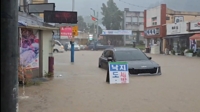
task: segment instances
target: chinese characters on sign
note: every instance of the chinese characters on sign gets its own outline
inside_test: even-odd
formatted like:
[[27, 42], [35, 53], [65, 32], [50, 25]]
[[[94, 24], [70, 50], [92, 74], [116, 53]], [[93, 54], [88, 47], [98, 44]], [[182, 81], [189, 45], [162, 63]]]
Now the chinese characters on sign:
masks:
[[125, 62], [109, 62], [109, 74], [110, 84], [116, 84], [125, 83], [129, 83], [129, 79], [128, 64]]

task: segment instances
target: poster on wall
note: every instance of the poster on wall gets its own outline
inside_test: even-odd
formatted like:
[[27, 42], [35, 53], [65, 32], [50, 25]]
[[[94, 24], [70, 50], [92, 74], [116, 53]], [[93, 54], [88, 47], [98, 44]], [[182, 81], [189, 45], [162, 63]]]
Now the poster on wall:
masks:
[[197, 49], [197, 41], [195, 40], [190, 40], [190, 47], [195, 53]]
[[21, 35], [20, 52], [20, 63], [22, 66], [28, 68], [26, 69], [34, 68], [38, 68], [39, 66], [39, 41], [38, 32], [35, 31], [31, 29], [29, 29], [23, 28], [25, 29], [21, 29]]

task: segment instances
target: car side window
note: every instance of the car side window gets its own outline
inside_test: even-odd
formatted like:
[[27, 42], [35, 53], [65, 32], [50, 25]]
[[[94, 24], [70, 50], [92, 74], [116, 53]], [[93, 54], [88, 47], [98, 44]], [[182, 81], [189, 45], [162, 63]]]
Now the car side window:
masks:
[[105, 57], [106, 57], [107, 50], [105, 50], [102, 55]]
[[105, 56], [103, 57], [109, 58], [107, 57], [112, 57], [112, 51], [111, 50], [107, 50]]
[[61, 46], [61, 44], [56, 41], [55, 44], [59, 46]]

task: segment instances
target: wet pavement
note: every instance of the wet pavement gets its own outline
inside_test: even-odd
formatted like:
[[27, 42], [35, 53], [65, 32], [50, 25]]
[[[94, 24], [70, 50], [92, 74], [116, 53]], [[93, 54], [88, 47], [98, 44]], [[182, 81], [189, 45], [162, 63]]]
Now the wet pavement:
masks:
[[[30, 97], [26, 99], [19, 99], [19, 112], [199, 112], [200, 108], [199, 104], [200, 104], [200, 58], [189, 58], [181, 56], [152, 55], [148, 54], [155, 61], [161, 65], [163, 74], [160, 76], [130, 76], [130, 84], [118, 84], [110, 85], [105, 82], [106, 78], [106, 71], [98, 68], [98, 57], [101, 55], [102, 51], [76, 51], [75, 54], [75, 63], [73, 64], [70, 63], [70, 52], [60, 53], [54, 54], [55, 58], [55, 78], [38, 86], [25, 87], [25, 94]], [[22, 89], [21, 87], [19, 95], [22, 95]]]

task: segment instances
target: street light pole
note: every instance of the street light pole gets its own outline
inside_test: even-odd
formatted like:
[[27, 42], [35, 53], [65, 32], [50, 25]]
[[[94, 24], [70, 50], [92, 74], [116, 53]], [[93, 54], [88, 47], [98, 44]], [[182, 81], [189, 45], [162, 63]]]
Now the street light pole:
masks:
[[[95, 10], [91, 8], [89, 8], [93, 11], [94, 16], [95, 18]], [[94, 24], [94, 32], [93, 36], [95, 36], [95, 21]]]
[[74, 11], [75, 5], [75, 0], [72, 0], [72, 11]]
[[97, 40], [98, 38], [98, 28], [99, 30], [98, 21], [98, 11], [97, 14], [97, 20], [96, 25], [97, 29], [96, 27], [97, 30], [96, 35]]

